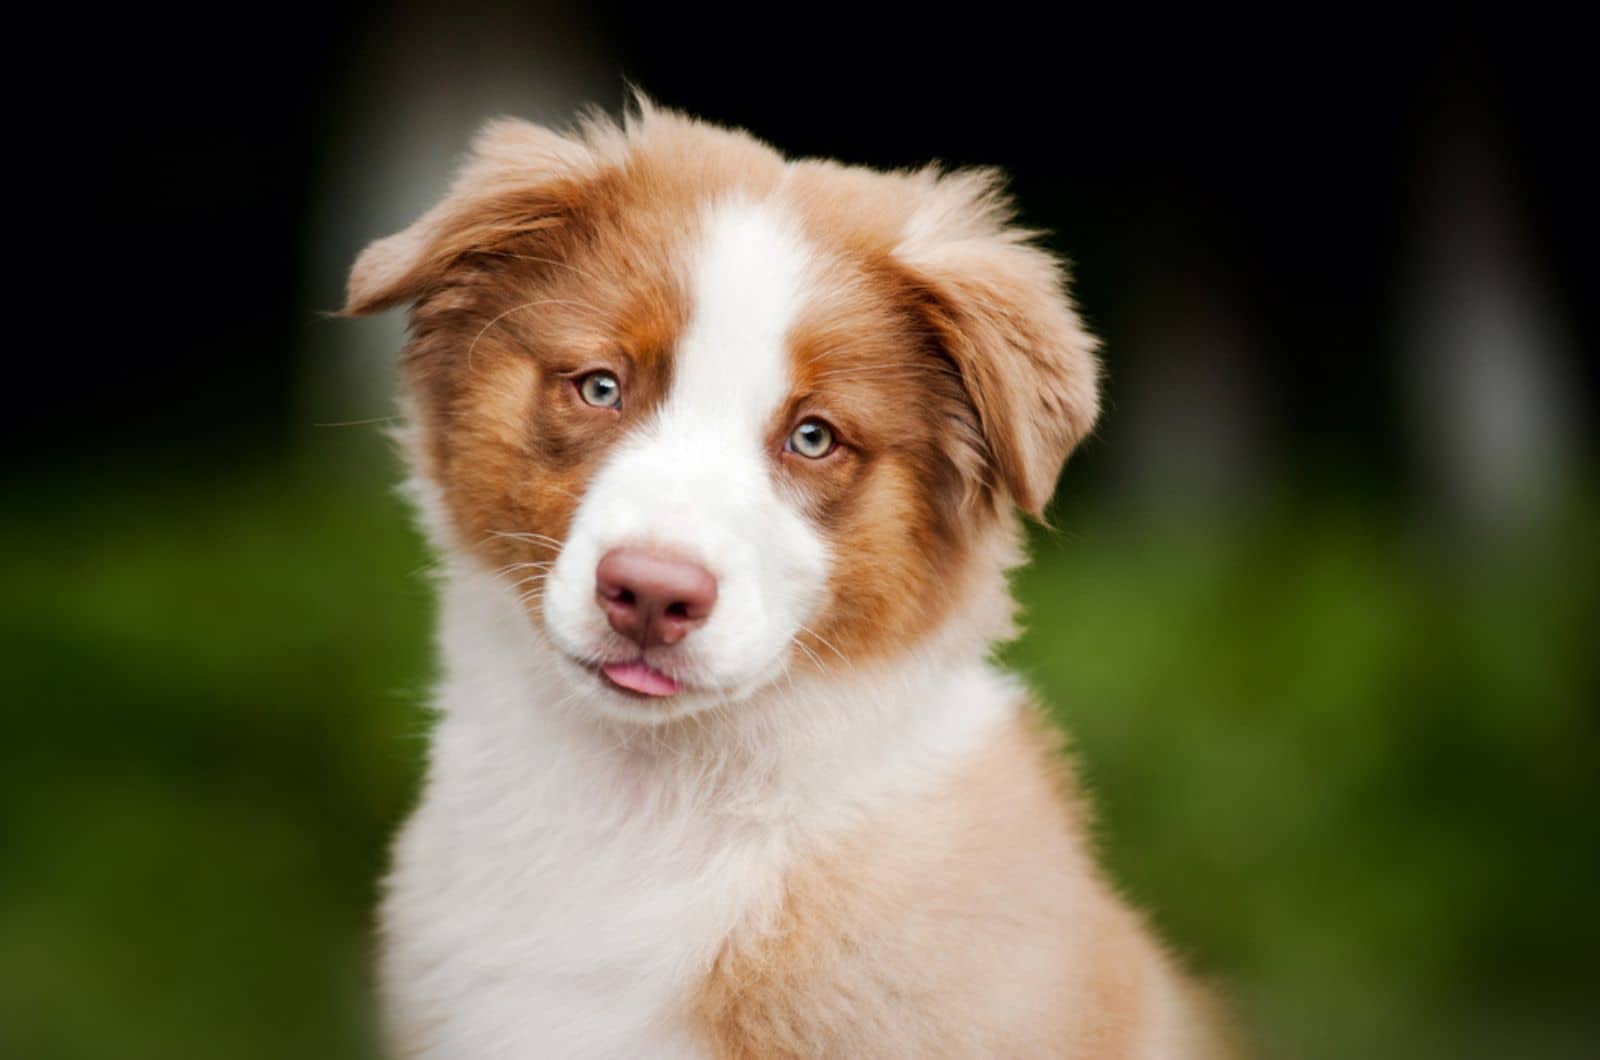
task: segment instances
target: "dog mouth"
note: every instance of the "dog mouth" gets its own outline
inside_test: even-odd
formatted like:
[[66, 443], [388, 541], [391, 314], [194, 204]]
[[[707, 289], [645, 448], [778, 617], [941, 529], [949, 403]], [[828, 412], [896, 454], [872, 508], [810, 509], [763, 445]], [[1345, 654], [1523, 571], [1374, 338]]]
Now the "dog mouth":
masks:
[[644, 698], [662, 698], [674, 695], [683, 689], [682, 683], [673, 677], [650, 665], [642, 657], [630, 661], [604, 663], [596, 667], [603, 680], [616, 689]]

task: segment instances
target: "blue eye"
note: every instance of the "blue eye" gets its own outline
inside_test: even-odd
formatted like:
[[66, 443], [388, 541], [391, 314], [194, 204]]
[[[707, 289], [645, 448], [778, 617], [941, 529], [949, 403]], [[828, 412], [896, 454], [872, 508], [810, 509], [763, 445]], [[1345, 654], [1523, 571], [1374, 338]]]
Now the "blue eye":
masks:
[[831, 452], [835, 444], [833, 433], [827, 425], [819, 420], [809, 419], [799, 424], [790, 435], [786, 445], [789, 450], [810, 459], [819, 459]]
[[600, 408], [617, 408], [621, 401], [621, 389], [620, 382], [614, 374], [606, 371], [596, 371], [584, 376], [578, 383], [579, 394], [587, 404]]

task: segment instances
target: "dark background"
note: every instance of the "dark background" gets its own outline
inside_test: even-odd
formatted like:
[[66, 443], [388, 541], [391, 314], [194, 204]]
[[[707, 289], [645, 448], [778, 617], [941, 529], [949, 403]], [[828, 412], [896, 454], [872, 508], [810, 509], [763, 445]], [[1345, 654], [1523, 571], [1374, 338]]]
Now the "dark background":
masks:
[[0, 1055], [24, 1057], [357, 1056], [372, 1050], [365, 986], [369, 912], [387, 838], [415, 790], [429, 662], [427, 560], [389, 488], [400, 475], [384, 447], [400, 321], [333, 321], [348, 264], [366, 241], [399, 229], [436, 198], [478, 121], [503, 112], [564, 125], [584, 101], [617, 111], [630, 81], [666, 105], [746, 128], [787, 151], [882, 166], [996, 164], [1010, 171], [1024, 219], [1074, 260], [1081, 306], [1106, 343], [1107, 414], [1069, 469], [1033, 569], [1019, 580], [1031, 632], [1007, 653], [1055, 703], [1102, 811], [1104, 852], [1116, 877], [1198, 969], [1226, 983], [1267, 1056], [1579, 1057], [1600, 1046], [1597, 800], [1597, 506], [1592, 79], [1581, 32], [1518, 9], [1407, 20], [1334, 11], [1267, 17], [969, 9], [944, 15], [771, 9], [716, 15], [597, 6], [501, 8], [415, 5], [121, 16], [69, 50], [84, 100], [40, 106], [36, 176], [66, 199], [54, 234], [16, 249], [42, 286], [46, 340], [17, 338], [2, 530], [7, 592], [0, 793]]

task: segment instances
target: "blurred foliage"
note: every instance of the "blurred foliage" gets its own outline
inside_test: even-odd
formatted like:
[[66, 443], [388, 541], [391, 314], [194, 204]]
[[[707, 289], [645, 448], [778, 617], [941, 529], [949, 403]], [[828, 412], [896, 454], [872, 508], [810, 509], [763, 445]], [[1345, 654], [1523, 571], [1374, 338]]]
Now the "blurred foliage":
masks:
[[[1072, 735], [1080, 770], [1100, 809], [1102, 843], [1112, 873], [1196, 967], [1224, 983], [1268, 1056], [1458, 1058], [1594, 1055], [1600, 921], [1589, 908], [1600, 874], [1596, 713], [1597, 512], [1577, 509], [1541, 532], [1477, 547], [1448, 543], [1371, 509], [1326, 507], [1210, 527], [1070, 511], [1060, 532], [1038, 534], [1035, 566], [1017, 580], [1030, 632], [1005, 655], [1041, 688]], [[22, 1058], [359, 1057], [373, 1053], [368, 991], [371, 910], [388, 837], [410, 802], [422, 759], [430, 604], [424, 552], [380, 478], [240, 472], [229, 487], [84, 486], [13, 504], [0, 534], [8, 592], [0, 780], [0, 1056]]]
[[0, 910], [0, 1057], [353, 1057], [371, 1053], [366, 996], [368, 924], [387, 834], [405, 808], [421, 757], [424, 716], [418, 704], [427, 668], [428, 586], [415, 572], [425, 562], [401, 504], [371, 480], [334, 486], [286, 478], [245, 476], [236, 485], [217, 489], [130, 488], [63, 496], [5, 522], [7, 713], [0, 791], [8, 807], [0, 849], [6, 880]]
[[1600, 686], [1593, 517], [1574, 514], [1562, 530], [1483, 551], [1444, 549], [1370, 512], [1325, 510], [1222, 532], [1164, 530], [1158, 537], [1111, 525], [1041, 541], [1035, 569], [1018, 582], [1031, 630], [1008, 654], [1044, 691], [1077, 747], [1078, 767], [1101, 809], [1103, 847], [1113, 871], [1192, 961], [1237, 998], [1267, 1057], [1582, 1057], [1600, 1044], [1600, 1017], [1594, 1009], [1600, 922], [1584, 908], [1600, 877], [1600, 843], [1591, 812], [1600, 803], [1595, 692]]

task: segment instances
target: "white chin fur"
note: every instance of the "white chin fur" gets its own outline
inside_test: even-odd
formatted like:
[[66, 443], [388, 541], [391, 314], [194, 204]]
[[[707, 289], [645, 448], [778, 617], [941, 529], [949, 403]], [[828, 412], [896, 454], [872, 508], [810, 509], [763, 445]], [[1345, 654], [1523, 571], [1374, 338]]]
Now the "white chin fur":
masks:
[[566, 707], [590, 712], [613, 721], [645, 726], [659, 726], [748, 699], [784, 676], [790, 659], [787, 652], [772, 665], [744, 684], [726, 690], [688, 687], [669, 697], [647, 698], [617, 690], [592, 668], [575, 660], [573, 653], [551, 644], [547, 648], [553, 656], [552, 670], [560, 676], [566, 690], [561, 702]]

